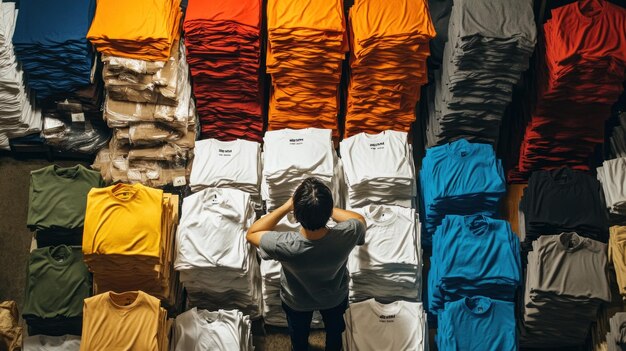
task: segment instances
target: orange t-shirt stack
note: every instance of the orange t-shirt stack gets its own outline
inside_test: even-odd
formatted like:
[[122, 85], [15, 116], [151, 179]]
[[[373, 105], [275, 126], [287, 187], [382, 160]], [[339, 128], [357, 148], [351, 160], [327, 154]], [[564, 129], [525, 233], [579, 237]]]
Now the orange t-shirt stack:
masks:
[[181, 289], [172, 267], [175, 231], [178, 223], [178, 196], [139, 184], [129, 185], [122, 183], [104, 188], [94, 188], [88, 193], [82, 246], [85, 262], [93, 274], [94, 294], [110, 291], [120, 292], [132, 290], [141, 290], [162, 300], [166, 306], [175, 308]]
[[312, 127], [332, 130], [335, 137], [339, 136], [337, 127], [338, 101], [338, 88], [341, 78], [342, 62], [348, 49], [342, 0], [284, 0], [280, 1], [269, 1], [267, 7], [268, 38], [267, 59], [267, 73], [271, 74], [272, 84], [268, 121], [268, 129], [275, 130], [287, 128], [300, 129]]
[[179, 38], [180, 26], [182, 11], [180, 7], [180, 0], [98, 0], [95, 16], [86, 37], [93, 43], [98, 51], [108, 55], [152, 61], [166, 61], [169, 57], [174, 41]]
[[261, 141], [263, 130], [262, 97], [260, 81], [260, 55], [261, 15], [262, 7], [261, 0], [222, 0], [218, 1], [190, 0], [186, 13], [184, 28], [186, 35], [187, 58], [192, 74], [198, 114], [201, 120], [202, 138], [214, 138], [225, 141], [241, 138], [254, 141]]
[[350, 11], [350, 40], [351, 38], [350, 76], [345, 127], [345, 138], [363, 132], [375, 134], [390, 129], [409, 133], [411, 124], [415, 121], [414, 109], [419, 100], [421, 86], [427, 82], [426, 59], [430, 54], [428, 41], [436, 35], [425, 0], [356, 0]]

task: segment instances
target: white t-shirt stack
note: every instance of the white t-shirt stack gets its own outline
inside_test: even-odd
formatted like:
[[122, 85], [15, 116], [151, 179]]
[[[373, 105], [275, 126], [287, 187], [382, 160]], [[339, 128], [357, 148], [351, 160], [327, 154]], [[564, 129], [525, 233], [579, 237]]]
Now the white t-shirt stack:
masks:
[[597, 177], [601, 184], [604, 192], [606, 206], [612, 214], [626, 215], [626, 158], [615, 158], [617, 159], [605, 160], [602, 165], [603, 166], [597, 168]]
[[23, 71], [17, 63], [12, 42], [18, 12], [14, 2], [0, 2], [0, 149], [9, 150], [9, 138], [19, 137], [40, 132], [43, 124], [41, 110], [34, 108], [34, 96], [30, 96], [25, 87]]
[[417, 351], [428, 350], [428, 330], [426, 314], [421, 303], [402, 301], [398, 301], [388, 304], [382, 304], [371, 299], [362, 302], [350, 304], [344, 315], [344, 319], [346, 323], [346, 328], [343, 334], [343, 350], [348, 351], [395, 351], [399, 350], [408, 351]]
[[24, 338], [22, 351], [79, 351], [81, 339], [80, 336], [70, 335], [56, 336], [39, 335], [35, 335]]
[[[262, 279], [262, 287], [264, 307], [263, 312], [264, 322], [269, 325], [281, 327], [287, 327], [287, 323], [286, 316], [282, 308], [282, 304], [280, 296], [281, 282], [281, 263], [275, 260], [262, 260], [260, 264]], [[291, 212], [287, 216], [283, 217], [274, 230], [284, 232], [291, 231], [298, 232], [301, 228], [300, 224], [296, 220]], [[318, 311], [314, 311], [311, 328], [323, 328], [322, 318]]]
[[376, 205], [370, 205], [366, 207], [354, 210], [366, 219], [367, 227], [364, 245], [355, 247], [348, 259], [348, 269], [350, 273], [350, 301], [360, 301], [372, 298], [382, 302], [391, 302], [397, 300], [403, 300], [418, 301], [421, 295], [422, 252], [420, 238], [420, 226], [414, 209], [396, 206]]
[[176, 238], [177, 254], [174, 267], [180, 274], [180, 279], [187, 290], [189, 305], [212, 310], [223, 308], [238, 309], [254, 318], [259, 317], [262, 303], [260, 273], [256, 250], [248, 244], [245, 237], [248, 229], [254, 221], [255, 217], [254, 207], [248, 193], [234, 189], [208, 188], [183, 199], [182, 214]]
[[298, 186], [308, 177], [317, 177], [331, 189], [336, 206], [342, 207], [341, 184], [343, 184], [341, 163], [333, 147], [331, 130], [314, 128], [298, 129], [285, 129], [273, 131], [267, 131], [264, 137], [262, 192], [262, 197], [266, 202], [268, 210], [272, 210], [280, 206], [291, 197]]
[[206, 188], [214, 187], [221, 188], [234, 188], [249, 193], [256, 206], [260, 208], [261, 160], [261, 148], [259, 143], [240, 139], [226, 142], [215, 139], [197, 140], [195, 144], [193, 165], [190, 176], [190, 186], [192, 191], [196, 192]]
[[250, 317], [237, 310], [219, 310], [214, 312], [193, 308], [177, 316], [175, 321], [174, 330], [170, 349], [174, 351], [188, 351], [229, 350], [253, 351], [254, 349], [252, 341]]
[[411, 148], [407, 141], [407, 133], [396, 131], [388, 130], [375, 135], [363, 133], [344, 139], [340, 144], [340, 151], [342, 159], [347, 189], [346, 203], [348, 207], [355, 208], [362, 207], [371, 204], [385, 204], [406, 207], [413, 207], [417, 190], [416, 185], [415, 168]]

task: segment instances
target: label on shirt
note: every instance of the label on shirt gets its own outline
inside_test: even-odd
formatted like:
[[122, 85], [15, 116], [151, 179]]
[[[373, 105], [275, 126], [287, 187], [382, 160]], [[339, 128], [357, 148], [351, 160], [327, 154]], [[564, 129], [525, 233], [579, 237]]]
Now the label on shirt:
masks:
[[375, 143], [370, 143], [369, 145], [370, 149], [375, 150], [380, 150], [385, 149], [385, 142], [379, 142]]
[[292, 145], [302, 145], [304, 142], [304, 138], [290, 138], [289, 140], [289, 144]]
[[384, 323], [392, 323], [395, 321], [396, 315], [394, 314], [392, 315], [380, 315], [379, 318], [379, 322]]
[[85, 118], [84, 113], [80, 112], [82, 113], [71, 113], [71, 118], [73, 123], [80, 123], [85, 122]]
[[231, 157], [232, 155], [233, 150], [231, 149], [218, 149], [218, 155], [220, 156]]
[[173, 185], [176, 187], [180, 186], [184, 186], [186, 183], [186, 178], [183, 176], [178, 176], [180, 177], [175, 177], [173, 180]]

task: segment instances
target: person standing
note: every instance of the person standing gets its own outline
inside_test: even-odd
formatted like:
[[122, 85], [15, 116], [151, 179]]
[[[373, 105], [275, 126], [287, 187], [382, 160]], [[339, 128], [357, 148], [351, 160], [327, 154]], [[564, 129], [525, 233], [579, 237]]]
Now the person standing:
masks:
[[[365, 219], [360, 214], [334, 207], [331, 190], [317, 178], [312, 177], [304, 180], [287, 202], [272, 212], [255, 222], [248, 231], [247, 240], [253, 245], [259, 248], [261, 258], [278, 260], [282, 265], [281, 284], [281, 298], [283, 308], [286, 314], [293, 351], [306, 351], [308, 347], [308, 340], [313, 311], [319, 311], [323, 318], [326, 334], [326, 351], [337, 351], [342, 349], [342, 333], [346, 327], [343, 316], [348, 304], [348, 286], [349, 276], [346, 265], [350, 253], [354, 247], [364, 243], [366, 226]], [[292, 210], [295, 218], [301, 225], [300, 232], [279, 232], [273, 230], [281, 219]], [[339, 224], [332, 228], [326, 227], [329, 217]]]

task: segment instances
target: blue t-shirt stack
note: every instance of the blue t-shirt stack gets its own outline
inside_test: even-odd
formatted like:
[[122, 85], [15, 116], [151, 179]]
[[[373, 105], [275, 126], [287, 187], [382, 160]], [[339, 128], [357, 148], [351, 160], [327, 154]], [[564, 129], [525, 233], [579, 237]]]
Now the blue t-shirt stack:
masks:
[[487, 297], [478, 296], [469, 297], [456, 301], [446, 303], [445, 309], [439, 316], [439, 326], [436, 341], [440, 351], [463, 351], [470, 350], [493, 351], [515, 351], [518, 347], [514, 314], [514, 302], [494, 300]]
[[20, 4], [17, 22], [13, 40], [16, 55], [26, 74], [28, 86], [35, 92], [38, 99], [45, 99], [58, 95], [70, 93], [90, 84], [94, 55], [91, 45], [86, 38], [95, 10], [97, 0], [58, 0], [54, 1], [22, 0]]
[[506, 191], [506, 186], [504, 174], [501, 163], [496, 157], [492, 146], [487, 144], [471, 143], [464, 139], [460, 139], [451, 143], [427, 149], [420, 173], [421, 190], [425, 234], [423, 241], [424, 245], [431, 245], [431, 239], [437, 227], [447, 214], [467, 215], [472, 214], [480, 214], [492, 217], [497, 213], [499, 201]]
[[487, 296], [495, 299], [513, 301], [517, 287], [521, 285], [521, 272], [520, 245], [518, 237], [511, 231], [510, 225], [507, 221], [494, 219], [481, 215], [460, 216], [456, 215], [447, 215], [437, 230], [433, 238], [433, 251], [431, 259], [431, 267], [429, 275], [428, 304], [430, 312], [438, 315], [444, 307], [446, 302], [459, 300], [467, 296]]

